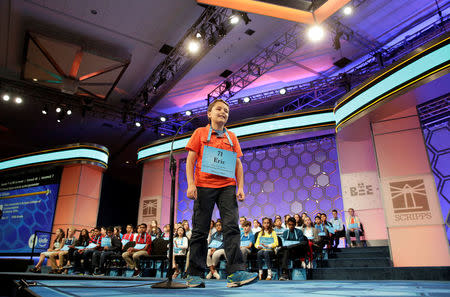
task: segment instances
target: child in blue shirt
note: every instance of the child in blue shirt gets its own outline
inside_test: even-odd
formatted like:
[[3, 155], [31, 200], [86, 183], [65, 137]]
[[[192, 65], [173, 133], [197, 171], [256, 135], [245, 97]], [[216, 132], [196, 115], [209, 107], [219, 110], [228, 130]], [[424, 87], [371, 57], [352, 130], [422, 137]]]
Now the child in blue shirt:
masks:
[[[280, 278], [281, 281], [289, 279], [288, 270], [288, 259], [299, 258], [304, 259], [307, 251], [307, 244], [308, 240], [303, 234], [301, 229], [296, 228], [296, 220], [293, 218], [289, 218], [287, 223], [288, 225], [288, 230], [285, 230], [282, 236], [283, 245], [278, 252], [278, 256], [281, 261], [282, 274]], [[302, 266], [304, 266], [304, 261], [302, 261]]]
[[216, 223], [215, 227], [217, 231], [212, 235], [209, 243], [209, 247], [207, 255], [207, 265], [210, 271], [206, 277], [207, 279], [211, 279], [213, 276], [217, 279], [220, 279], [220, 276], [217, 271], [216, 267], [219, 263], [221, 257], [226, 255], [225, 254], [222, 227], [222, 222], [218, 220]]
[[251, 248], [253, 247], [255, 240], [254, 234], [251, 231], [251, 223], [250, 221], [246, 221], [242, 223], [243, 229], [243, 233], [241, 233], [241, 244], [240, 248], [243, 258], [244, 263], [247, 264], [247, 258], [248, 256], [251, 252]]

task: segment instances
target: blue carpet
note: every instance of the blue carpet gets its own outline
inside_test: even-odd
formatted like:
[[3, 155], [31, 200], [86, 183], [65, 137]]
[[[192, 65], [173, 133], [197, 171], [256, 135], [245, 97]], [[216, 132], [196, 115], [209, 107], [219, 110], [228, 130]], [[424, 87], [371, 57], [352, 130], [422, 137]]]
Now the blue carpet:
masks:
[[450, 282], [432, 281], [289, 281], [285, 282], [275, 281], [261, 281], [254, 284], [238, 288], [226, 288], [226, 281], [206, 281], [206, 288], [195, 288], [172, 290], [149, 288], [155, 281], [139, 281], [73, 280], [46, 280], [37, 282], [38, 286], [30, 287], [32, 291], [42, 296], [56, 297], [67, 296], [93, 296], [97, 297], [106, 296], [110, 297], [129, 296], [137, 297], [142, 296], [184, 296], [188, 295], [203, 296], [270, 297], [326, 296], [375, 296], [450, 296]]

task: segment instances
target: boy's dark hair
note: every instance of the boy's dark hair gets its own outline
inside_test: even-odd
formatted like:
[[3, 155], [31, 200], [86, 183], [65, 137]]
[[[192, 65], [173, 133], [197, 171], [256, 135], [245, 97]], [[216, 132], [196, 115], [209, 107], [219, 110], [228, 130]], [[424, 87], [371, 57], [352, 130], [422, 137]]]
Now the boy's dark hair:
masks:
[[336, 212], [337, 214], [337, 210], [335, 209], [333, 209], [332, 212]]
[[251, 222], [246, 220], [246, 221], [243, 222], [242, 226], [244, 227], [251, 226]]
[[147, 224], [143, 223], [142, 223], [138, 226], [142, 226], [146, 228], [147, 228]]
[[316, 215], [315, 218], [316, 219], [317, 218], [321, 220], [321, 219], [320, 215]]
[[324, 213], [322, 213], [321, 216], [323, 216], [327, 217], [328, 216]]
[[94, 228], [92, 229], [94, 230], [101, 231], [101, 227], [96, 227]]
[[295, 219], [296, 218], [290, 217], [287, 221], [287, 223], [292, 222], [294, 225], [294, 227], [297, 223]]
[[113, 233], [114, 232], [114, 228], [111, 226], [107, 227], [106, 230], [108, 232], [112, 232]]

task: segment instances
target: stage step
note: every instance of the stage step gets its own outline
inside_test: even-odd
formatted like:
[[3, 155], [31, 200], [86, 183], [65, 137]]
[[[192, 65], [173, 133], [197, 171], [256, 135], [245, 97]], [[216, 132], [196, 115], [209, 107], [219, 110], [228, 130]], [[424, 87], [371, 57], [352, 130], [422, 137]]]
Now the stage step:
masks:
[[392, 267], [391, 262], [389, 257], [374, 257], [372, 258], [358, 258], [348, 259], [344, 258], [332, 259], [323, 260], [320, 264], [320, 268], [337, 268], [368, 267]]
[[385, 257], [389, 257], [389, 251], [387, 250], [375, 250], [369, 249], [365, 250], [365, 248], [355, 249], [351, 248], [353, 249], [346, 249], [350, 251], [347, 251], [337, 252], [333, 254], [329, 254], [329, 258], [332, 259], [349, 259], [368, 258]]
[[367, 267], [365, 268], [323, 268], [311, 269], [308, 279], [311, 280], [441, 280], [445, 281], [450, 279], [450, 267]]

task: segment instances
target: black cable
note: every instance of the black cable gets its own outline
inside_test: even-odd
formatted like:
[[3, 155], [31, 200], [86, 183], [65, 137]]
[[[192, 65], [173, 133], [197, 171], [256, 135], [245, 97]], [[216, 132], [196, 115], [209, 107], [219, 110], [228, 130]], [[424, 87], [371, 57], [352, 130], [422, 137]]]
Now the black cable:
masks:
[[441, 10], [437, 0], [435, 0], [435, 1], [437, 8], [438, 14], [440, 18], [441, 22], [443, 22], [443, 18]]

